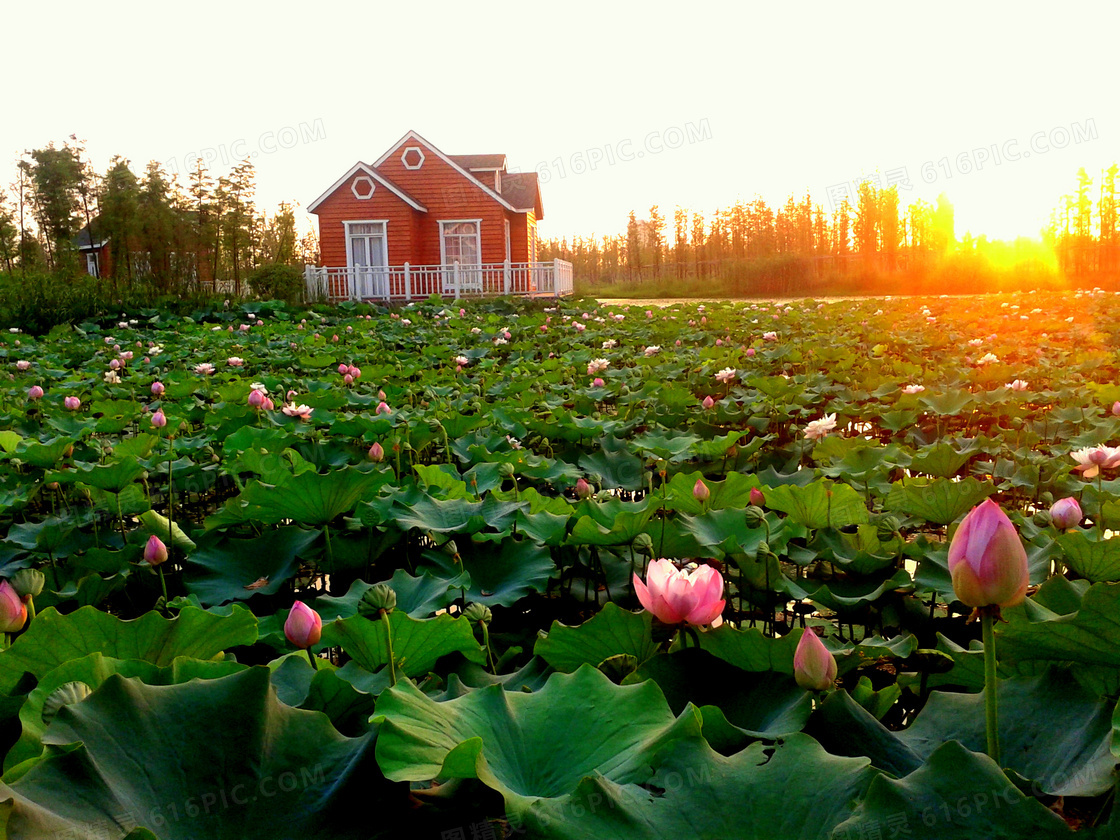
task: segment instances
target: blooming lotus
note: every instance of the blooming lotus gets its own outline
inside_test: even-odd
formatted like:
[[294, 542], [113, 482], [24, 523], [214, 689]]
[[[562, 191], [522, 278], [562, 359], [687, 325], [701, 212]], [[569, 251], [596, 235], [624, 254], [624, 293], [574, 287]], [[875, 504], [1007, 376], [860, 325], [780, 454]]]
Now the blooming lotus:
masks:
[[230, 366], [239, 367], [244, 365], [244, 359], [236, 356], [232, 356], [227, 359], [227, 364]]
[[1016, 379], [1004, 386], [1014, 391], [1027, 391], [1029, 386], [1026, 381], [1020, 379]]
[[691, 571], [678, 570], [670, 559], [655, 559], [650, 562], [644, 584], [635, 573], [633, 580], [635, 591], [643, 607], [664, 623], [675, 624], [685, 622], [695, 625], [713, 624], [720, 617], [726, 601], [721, 597], [723, 590], [723, 579], [719, 572], [711, 566], [703, 565]]
[[976, 365], [985, 365], [999, 362], [999, 357], [992, 353], [987, 353], [977, 360]]
[[108, 370], [103, 376], [103, 380], [108, 384], [121, 384], [121, 379], [118, 373], [114, 370]]
[[313, 409], [305, 404], [298, 404], [291, 403], [282, 407], [282, 412], [286, 415], [294, 418], [298, 418], [305, 421], [310, 420]]
[[194, 372], [201, 375], [208, 375], [214, 373], [216, 367], [212, 364], [203, 362], [195, 366]]
[[1083, 512], [1076, 498], [1067, 497], [1054, 502], [1049, 511], [1052, 523], [1060, 530], [1066, 530], [1077, 526], [1083, 518]]
[[838, 668], [834, 657], [811, 627], [803, 631], [794, 655], [794, 676], [798, 685], [807, 690], [823, 691], [831, 687], [835, 680]]
[[609, 361], [603, 357], [598, 359], [594, 359], [589, 362], [587, 368], [587, 374], [592, 376], [605, 371], [609, 368]]
[[375, 414], [381, 415], [382, 414], [391, 414], [392, 410], [383, 399], [379, 403], [375, 410]]
[[955, 532], [949, 547], [948, 560], [954, 591], [961, 602], [971, 607], [1000, 606], [1015, 606], [1024, 600], [1029, 581], [1027, 555], [1014, 525], [1000, 507], [990, 499], [986, 499], [967, 514]]
[[25, 371], [29, 369], [31, 365], [30, 361], [24, 360], [18, 360], [16, 364], [17, 369], [21, 371]]
[[321, 636], [322, 621], [318, 613], [307, 606], [303, 602], [297, 601], [293, 606], [284, 625], [284, 632], [287, 639], [298, 648], [305, 649], [317, 644]]
[[823, 418], [811, 421], [806, 425], [805, 432], [805, 438], [815, 440], [823, 438], [830, 432], [835, 429], [837, 425], [835, 412], [831, 414], [826, 414]]
[[607, 350], [612, 349], [618, 346], [617, 340], [611, 339], [607, 339], [602, 344], [602, 349]]
[[737, 374], [735, 369], [729, 367], [721, 370], [715, 374], [715, 379], [724, 384], [728, 384], [736, 378]]
[[658, 345], [654, 345], [650, 346], [647, 346], [644, 351], [644, 355], [648, 358], [657, 354], [661, 351], [661, 347]]
[[919, 384], [908, 384], [902, 388], [902, 394], [912, 395], [920, 393], [924, 391], [925, 387]]
[[772, 331], [768, 331], [763, 334], [763, 339], [769, 341], [775, 341], [779, 338], [777, 332]]
[[27, 619], [27, 607], [14, 588], [8, 580], [3, 580], [0, 584], [0, 633], [14, 633], [22, 629]]
[[1072, 451], [1070, 455], [1079, 463], [1073, 470], [1082, 472], [1084, 478], [1088, 479], [1096, 477], [1102, 469], [1112, 468], [1120, 464], [1120, 448], [1109, 447], [1104, 445]]

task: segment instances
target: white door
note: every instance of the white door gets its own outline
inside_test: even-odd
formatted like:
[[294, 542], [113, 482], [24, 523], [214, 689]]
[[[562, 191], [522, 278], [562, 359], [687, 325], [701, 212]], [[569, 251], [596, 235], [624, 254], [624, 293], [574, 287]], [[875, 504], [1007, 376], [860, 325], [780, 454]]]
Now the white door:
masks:
[[379, 223], [350, 223], [349, 228], [349, 237], [350, 243], [349, 256], [354, 282], [354, 294], [360, 298], [388, 298], [388, 274], [384, 230], [384, 225]]

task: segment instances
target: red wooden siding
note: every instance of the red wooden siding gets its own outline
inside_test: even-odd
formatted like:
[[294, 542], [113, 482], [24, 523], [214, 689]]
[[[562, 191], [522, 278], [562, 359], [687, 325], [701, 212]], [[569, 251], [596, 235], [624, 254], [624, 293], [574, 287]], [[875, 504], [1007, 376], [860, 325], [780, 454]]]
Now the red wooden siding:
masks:
[[[418, 226], [416, 217], [423, 216], [382, 184], [377, 184], [372, 197], [364, 200], [355, 197], [351, 188], [355, 178], [369, 178], [359, 172], [343, 184], [316, 208], [315, 213], [319, 219], [320, 248], [322, 265], [336, 267], [348, 266], [345, 221], [386, 220], [388, 265], [402, 265], [405, 261], [418, 262], [411, 256]], [[363, 179], [359, 192], [368, 192], [368, 186]]]

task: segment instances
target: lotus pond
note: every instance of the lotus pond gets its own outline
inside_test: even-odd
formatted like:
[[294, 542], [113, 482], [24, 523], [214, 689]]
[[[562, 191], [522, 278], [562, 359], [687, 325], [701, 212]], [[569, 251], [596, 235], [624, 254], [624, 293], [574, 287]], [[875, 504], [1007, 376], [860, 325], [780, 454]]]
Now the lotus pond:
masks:
[[[1120, 297], [1071, 292], [961, 298], [609, 307], [591, 302], [427, 301], [394, 311], [351, 305], [321, 311], [260, 302], [178, 316], [147, 310], [36, 335], [0, 334], [0, 566], [0, 748], [0, 836], [8, 838], [695, 838], [1029, 838], [1113, 836], [1120, 726], [1120, 511], [1119, 399]], [[948, 551], [963, 518], [989, 498], [1008, 516], [1026, 560], [1027, 599], [1003, 607], [985, 652], [981, 626], [955, 592]], [[985, 668], [998, 688], [998, 760], [990, 749]], [[807, 633], [823, 644], [816, 685], [796, 656]], [[697, 586], [656, 602], [657, 586]]]

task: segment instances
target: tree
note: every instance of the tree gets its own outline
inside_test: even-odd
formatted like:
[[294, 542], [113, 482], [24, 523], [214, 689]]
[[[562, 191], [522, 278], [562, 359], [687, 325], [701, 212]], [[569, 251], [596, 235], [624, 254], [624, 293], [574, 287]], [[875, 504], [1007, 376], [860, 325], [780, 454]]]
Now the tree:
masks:
[[143, 255], [143, 265], [137, 266], [138, 274], [150, 276], [157, 288], [165, 292], [171, 291], [172, 279], [171, 275], [172, 243], [179, 220], [172, 202], [171, 187], [166, 175], [158, 161], [150, 161], [147, 166], [138, 197], [140, 220], [139, 229], [138, 252]]
[[954, 209], [946, 194], [942, 193], [938, 195], [933, 213], [931, 239], [934, 251], [938, 257], [944, 255], [956, 244], [954, 213]]
[[674, 257], [677, 268], [677, 278], [683, 278], [687, 264], [688, 232], [688, 215], [686, 210], [677, 204], [674, 210], [674, 236], [675, 240], [674, 251]]
[[98, 223], [99, 236], [108, 239], [113, 256], [109, 270], [114, 279], [125, 279], [131, 284], [134, 278], [132, 254], [141, 248], [140, 186], [135, 174], [131, 171], [128, 161], [115, 155], [103, 180], [103, 190], [100, 204], [101, 212]]
[[20, 162], [29, 178], [36, 219], [48, 250], [48, 259], [53, 268], [71, 267], [75, 261], [71, 239], [77, 231], [76, 221], [80, 207], [83, 176], [83, 167], [76, 150], [68, 145], [58, 149], [51, 142], [46, 148], [33, 150], [29, 153], [32, 160]]
[[658, 205], [654, 205], [650, 208], [649, 231], [650, 246], [652, 251], [652, 265], [655, 277], [660, 277], [661, 271], [664, 236], [665, 222], [659, 211]]
[[877, 256], [879, 248], [878, 236], [880, 223], [880, 211], [876, 188], [870, 181], [864, 181], [859, 184], [858, 193], [858, 202], [853, 232], [858, 253], [867, 262], [873, 261]]
[[632, 282], [635, 270], [640, 281], [641, 278], [641, 248], [639, 226], [633, 210], [629, 213], [627, 229], [627, 262], [629, 278]]
[[18, 255], [19, 241], [19, 230], [16, 225], [13, 210], [8, 206], [6, 195], [0, 190], [0, 261], [8, 273], [12, 272], [14, 262]]

